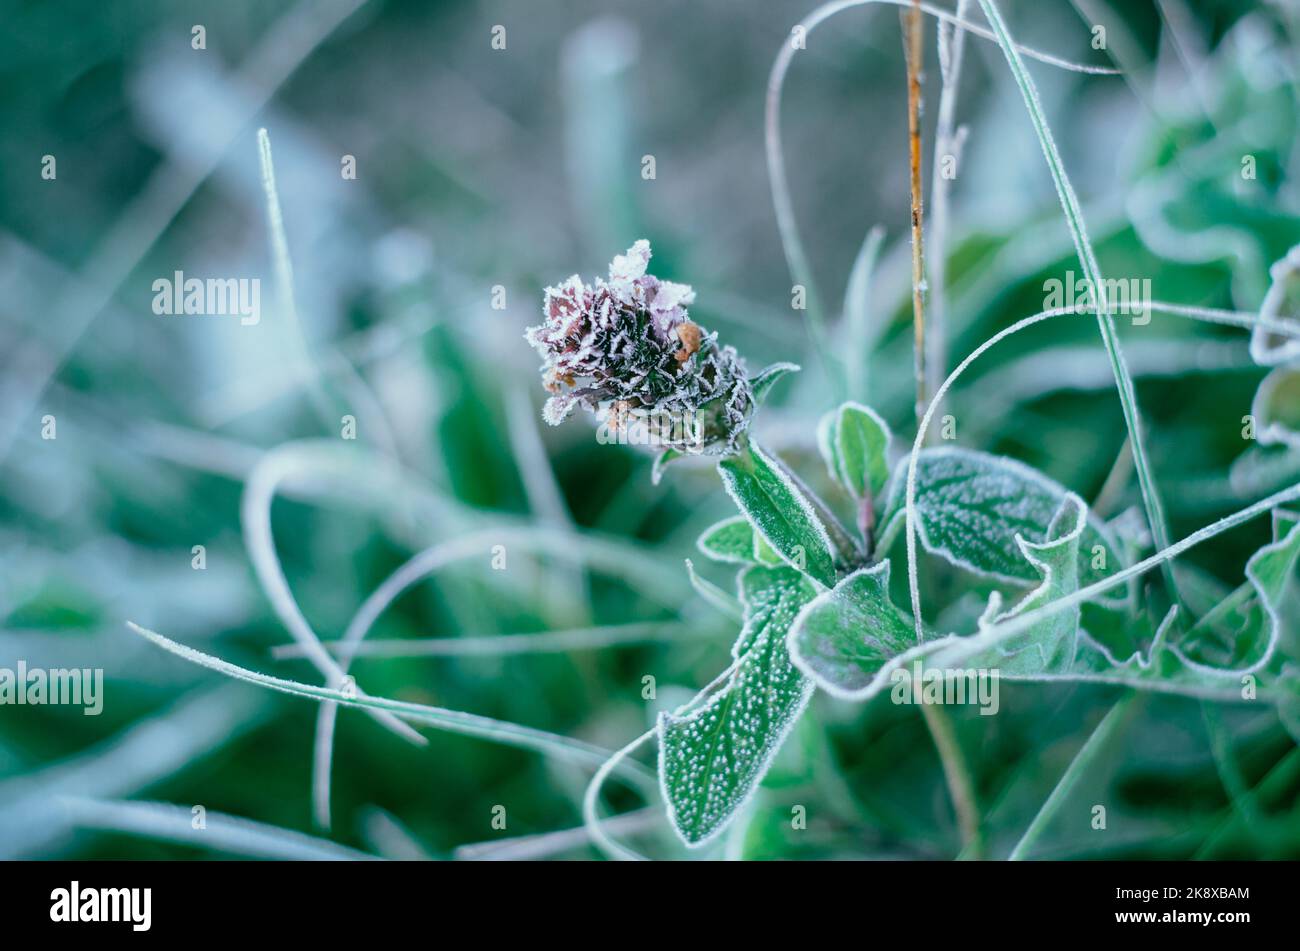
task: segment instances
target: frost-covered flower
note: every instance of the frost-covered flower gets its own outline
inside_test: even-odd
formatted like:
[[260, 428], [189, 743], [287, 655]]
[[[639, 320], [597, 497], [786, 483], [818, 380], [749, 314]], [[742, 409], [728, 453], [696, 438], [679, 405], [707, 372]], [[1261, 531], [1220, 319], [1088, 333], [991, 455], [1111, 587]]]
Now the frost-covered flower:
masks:
[[662, 281], [646, 273], [651, 255], [649, 243], [641, 239], [611, 263], [608, 280], [597, 279], [588, 285], [577, 274], [544, 292], [544, 323], [526, 330], [525, 336], [543, 358], [543, 385], [551, 394], [542, 413], [549, 424], [558, 425], [579, 404], [614, 429], [641, 426], [648, 442], [685, 452], [732, 453], [747, 427], [754, 402], [744, 363], [732, 347], [718, 345], [716, 337], [689, 319], [687, 309], [696, 297], [688, 285]]

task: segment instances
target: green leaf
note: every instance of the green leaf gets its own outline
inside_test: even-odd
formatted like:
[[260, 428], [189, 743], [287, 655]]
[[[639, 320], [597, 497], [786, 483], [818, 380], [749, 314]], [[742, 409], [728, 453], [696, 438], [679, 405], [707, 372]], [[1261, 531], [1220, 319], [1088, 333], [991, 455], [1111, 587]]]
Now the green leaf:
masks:
[[784, 564], [779, 554], [758, 534], [753, 533], [753, 557], [756, 562], [768, 566], [778, 566]]
[[666, 466], [675, 460], [682, 457], [685, 454], [677, 450], [671, 449], [665, 449], [661, 454], [656, 457], [652, 466], [651, 479], [653, 485], [657, 485], [661, 482]]
[[[1051, 525], [1044, 542], [1034, 544], [1017, 535], [1017, 542], [1025, 558], [1041, 576], [1041, 583], [1008, 612], [998, 614], [1002, 596], [994, 591], [985, 615], [980, 621], [980, 628], [1011, 619], [1079, 589], [1079, 542], [1087, 527], [1087, 507], [1075, 493], [1068, 493]], [[1068, 667], [1075, 658], [1080, 625], [1080, 607], [1075, 605], [1046, 617], [1032, 628], [999, 647], [998, 668], [1006, 675], [1017, 673], [1027, 674]]]
[[1266, 662], [1276, 647], [1282, 626], [1279, 611], [1288, 584], [1293, 577], [1300, 554], [1300, 518], [1289, 512], [1278, 512], [1274, 524], [1275, 541], [1257, 550], [1249, 560], [1245, 569], [1246, 583], [1221, 601], [1197, 623], [1179, 645], [1179, 651], [1189, 661], [1197, 665], [1236, 671], [1256, 670]]
[[1284, 445], [1294, 448], [1300, 448], [1300, 367], [1292, 365], [1274, 368], [1259, 384], [1251, 406], [1251, 415], [1254, 419], [1256, 428], [1255, 439], [1262, 445]]
[[912, 620], [893, 604], [888, 595], [890, 564], [887, 560], [853, 573], [809, 603], [795, 620], [788, 640], [792, 661], [821, 688], [838, 697], [861, 700], [874, 693], [878, 676], [885, 664], [916, 644], [916, 635]]
[[658, 726], [660, 745], [659, 773], [670, 822], [688, 846], [700, 846], [722, 831], [751, 796], [810, 697], [814, 686], [790, 663], [785, 639], [796, 614], [817, 593], [807, 579], [791, 568], [750, 567], [740, 576], [740, 590], [745, 609], [745, 623], [732, 653], [738, 664], [724, 687], [711, 696], [697, 698], [701, 705], [683, 716], [661, 713]]
[[[1281, 648], [1280, 604], [1300, 560], [1300, 517], [1279, 512], [1274, 541], [1254, 554], [1246, 567], [1248, 595], [1234, 594], [1192, 630], [1193, 635], [1237, 619], [1232, 650], [1219, 659], [1228, 664], [1208, 664], [1204, 643], [1175, 640], [1176, 607], [1156, 627], [1145, 612], [1136, 617], [1085, 603], [1082, 617], [1069, 607], [1027, 630], [990, 645], [991, 625], [1007, 621], [1077, 590], [1075, 546], [1087, 532], [1081, 501], [1072, 496], [1061, 510], [1045, 542], [1026, 546], [1026, 559], [1039, 573], [1041, 583], [1012, 610], [994, 619], [987, 611], [976, 637], [943, 636], [915, 645], [910, 620], [887, 600], [888, 570], [884, 563], [846, 578], [833, 591], [819, 595], [796, 619], [789, 641], [793, 663], [831, 693], [862, 701], [885, 689], [894, 670], [919, 662], [928, 670], [985, 669], [1009, 681], [1101, 683], [1229, 702], [1259, 699], [1276, 705], [1285, 717], [1300, 711], [1300, 667]], [[1147, 643], [1148, 649], [1117, 656], [1108, 643]], [[1086, 623], [1089, 618], [1120, 627], [1099, 637]]]
[[755, 406], [763, 402], [775, 384], [787, 374], [801, 371], [800, 365], [787, 362], [778, 362], [763, 369], [750, 379], [750, 383]]
[[[931, 660], [940, 663], [999, 668], [1007, 679], [1033, 681], [1066, 681], [1104, 683], [1230, 701], [1249, 700], [1247, 685], [1257, 688], [1257, 696], [1283, 706], [1296, 702], [1287, 664], [1273, 661], [1281, 630], [1278, 606], [1300, 558], [1300, 520], [1283, 516], [1275, 528], [1277, 540], [1259, 549], [1248, 562], [1246, 570], [1248, 594], [1235, 593], [1224, 600], [1222, 609], [1204, 617], [1181, 642], [1174, 639], [1177, 608], [1172, 608], [1152, 635], [1145, 615], [1128, 622], [1132, 626], [1148, 628], [1133, 639], [1151, 644], [1147, 651], [1117, 658], [1087, 631], [1080, 632], [1076, 654], [1068, 660], [1062, 651], [1047, 665], [1038, 671], [1025, 664], [1006, 663], [1002, 644], [983, 651], [964, 651], [961, 638], [947, 639]], [[1214, 631], [1231, 630], [1231, 640], [1217, 656], [1211, 656], [1205, 638]], [[1233, 620], [1236, 626], [1223, 626]]]
[[833, 478], [857, 499], [879, 497], [889, 479], [888, 451], [892, 436], [887, 424], [871, 408], [848, 401], [821, 419], [817, 430], [818, 444], [829, 471]]
[[734, 516], [714, 524], [703, 532], [696, 543], [699, 550], [714, 561], [741, 564], [757, 564], [755, 534], [751, 525], [744, 516]]
[[811, 502], [779, 466], [752, 442], [744, 451], [719, 462], [718, 468], [725, 488], [757, 533], [786, 562], [826, 587], [832, 587], [835, 581], [835, 570], [830, 539]]
[[[1260, 318], [1277, 322], [1296, 321], [1300, 316], [1300, 245], [1293, 246], [1286, 256], [1273, 264], [1269, 271], [1271, 282], [1260, 309]], [[1293, 362], [1300, 354], [1300, 342], [1257, 326], [1251, 335], [1251, 355], [1256, 362], [1265, 365], [1275, 365]]]
[[[1014, 460], [966, 449], [937, 448], [922, 450], [917, 462], [916, 487], [917, 532], [924, 549], [972, 572], [1010, 583], [1039, 583], [1042, 579], [1036, 567], [1025, 558], [1018, 539], [1041, 544], [1068, 494], [1066, 489], [1036, 470]], [[1117, 546], [1104, 523], [1090, 517], [1079, 538], [1079, 583], [1086, 586], [1122, 568]], [[883, 523], [882, 547], [904, 526], [908, 462], [905, 458], [895, 470]], [[1109, 602], [1123, 601], [1125, 592], [1118, 589], [1103, 597]]]

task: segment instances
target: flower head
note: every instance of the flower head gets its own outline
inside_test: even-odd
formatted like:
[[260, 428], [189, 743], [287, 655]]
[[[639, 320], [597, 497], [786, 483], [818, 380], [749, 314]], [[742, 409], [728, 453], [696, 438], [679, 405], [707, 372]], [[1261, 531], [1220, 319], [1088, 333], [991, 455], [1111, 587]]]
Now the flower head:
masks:
[[585, 283], [577, 274], [544, 292], [544, 323], [528, 329], [524, 335], [542, 357], [543, 386], [552, 394], [542, 413], [549, 424], [558, 425], [579, 404], [615, 429], [639, 425], [653, 443], [683, 452], [734, 453], [755, 405], [743, 362], [732, 347], [719, 346], [715, 337], [689, 319], [687, 309], [696, 296], [688, 285], [662, 281], [646, 273], [652, 253], [648, 241], [640, 240], [611, 262], [608, 279]]

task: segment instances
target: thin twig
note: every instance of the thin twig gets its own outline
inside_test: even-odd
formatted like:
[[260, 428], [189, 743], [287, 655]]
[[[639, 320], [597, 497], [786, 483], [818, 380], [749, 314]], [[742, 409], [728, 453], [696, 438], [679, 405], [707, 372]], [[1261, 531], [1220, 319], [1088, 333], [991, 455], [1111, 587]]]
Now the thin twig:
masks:
[[923, 204], [921, 174], [921, 139], [919, 121], [921, 86], [920, 75], [924, 49], [919, 0], [911, 8], [900, 12], [903, 28], [907, 81], [909, 143], [913, 313], [914, 329], [914, 353], [916, 384], [916, 416], [919, 421], [925, 410], [928, 397], [925, 370], [924, 272], [923, 253]]
[[[915, 0], [911, 8], [901, 11], [907, 78], [911, 219], [914, 340], [914, 358], [916, 381], [916, 417], [919, 422], [924, 417], [929, 397], [926, 382], [926, 352], [924, 306], [925, 277], [923, 247], [923, 211], [920, 118], [921, 75], [924, 47], [920, 0]], [[964, 848], [977, 858], [982, 853], [978, 814], [971, 775], [947, 711], [924, 703], [921, 710], [941, 761], [945, 778], [961, 832]]]

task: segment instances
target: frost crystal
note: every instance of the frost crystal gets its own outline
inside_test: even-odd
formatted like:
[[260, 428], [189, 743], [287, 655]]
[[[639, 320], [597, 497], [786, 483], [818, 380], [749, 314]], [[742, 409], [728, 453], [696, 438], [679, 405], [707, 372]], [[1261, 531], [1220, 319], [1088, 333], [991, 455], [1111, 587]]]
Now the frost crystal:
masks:
[[637, 427], [646, 434], [642, 441], [679, 451], [727, 454], [736, 452], [755, 403], [743, 362], [732, 347], [718, 345], [716, 336], [690, 321], [686, 309], [696, 298], [690, 286], [661, 280], [646, 273], [652, 253], [648, 241], [641, 240], [611, 262], [608, 281], [598, 278], [588, 285], [577, 274], [544, 292], [544, 323], [528, 329], [524, 335], [542, 357], [543, 386], [552, 394], [542, 411], [545, 421], [556, 426], [579, 404], [615, 430]]

